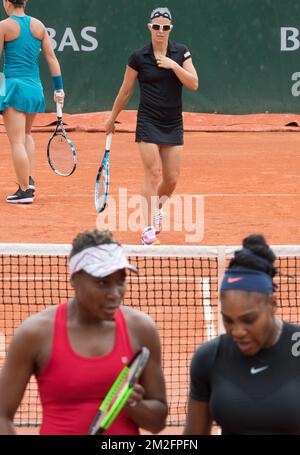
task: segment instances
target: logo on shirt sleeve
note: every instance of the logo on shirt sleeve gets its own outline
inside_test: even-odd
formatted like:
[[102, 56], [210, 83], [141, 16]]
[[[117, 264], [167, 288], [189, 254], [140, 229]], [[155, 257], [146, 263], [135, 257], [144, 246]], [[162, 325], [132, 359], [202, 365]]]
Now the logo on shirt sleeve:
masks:
[[186, 58], [190, 56], [191, 56], [191, 54], [188, 50], [184, 55], [184, 58]]

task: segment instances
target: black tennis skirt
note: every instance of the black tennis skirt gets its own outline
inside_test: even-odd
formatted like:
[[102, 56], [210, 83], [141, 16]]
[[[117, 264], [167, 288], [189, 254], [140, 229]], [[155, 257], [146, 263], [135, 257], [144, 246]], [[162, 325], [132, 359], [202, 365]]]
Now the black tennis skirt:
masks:
[[182, 111], [177, 109], [176, 110], [172, 109], [161, 109], [153, 115], [153, 113], [141, 108], [138, 110], [136, 133], [136, 142], [143, 142], [154, 143], [160, 145], [170, 145], [174, 146], [179, 145], [183, 145], [183, 128]]

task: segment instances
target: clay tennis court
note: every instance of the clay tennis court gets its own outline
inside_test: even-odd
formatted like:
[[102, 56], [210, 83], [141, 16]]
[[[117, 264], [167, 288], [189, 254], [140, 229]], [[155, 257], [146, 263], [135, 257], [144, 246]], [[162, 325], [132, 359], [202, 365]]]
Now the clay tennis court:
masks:
[[[185, 152], [177, 194], [204, 195], [204, 235], [201, 245], [238, 244], [243, 236], [255, 231], [264, 233], [272, 244], [298, 243], [300, 231], [299, 223], [300, 217], [299, 179], [300, 165], [300, 137], [297, 133], [299, 127], [286, 125], [300, 123], [298, 115], [264, 115], [228, 116], [185, 114]], [[0, 137], [1, 157], [0, 176], [2, 184], [0, 194], [1, 217], [0, 242], [43, 243], [69, 243], [78, 231], [96, 226], [97, 215], [94, 208], [93, 196], [95, 176], [104, 150], [105, 139], [103, 127], [106, 114], [94, 114], [66, 116], [65, 120], [78, 154], [78, 168], [73, 176], [66, 178], [57, 176], [48, 165], [45, 151], [52, 127], [47, 126], [55, 120], [55, 114], [38, 116], [34, 130], [37, 149], [34, 174], [37, 195], [32, 206], [11, 206], [5, 202], [5, 197], [16, 189], [14, 172], [12, 166], [7, 139], [2, 126]], [[135, 113], [131, 111], [121, 113], [118, 130], [113, 139], [111, 158], [111, 183], [110, 194], [118, 197], [118, 187], [127, 188], [129, 196], [139, 194], [143, 176], [137, 148], [134, 139]], [[161, 244], [185, 244], [186, 232], [174, 232], [171, 225], [171, 232], [161, 234]], [[140, 232], [120, 232], [116, 229], [117, 238], [127, 244], [139, 244]]]
[[[238, 245], [243, 237], [254, 232], [264, 233], [271, 244], [299, 244], [300, 204], [299, 200], [300, 144], [298, 129], [299, 116], [293, 115], [225, 116], [185, 114], [185, 150], [180, 181], [177, 190], [177, 195], [200, 195], [204, 197], [204, 235], [202, 241], [190, 243], [205, 245]], [[106, 113], [81, 116], [66, 116], [65, 121], [78, 154], [78, 166], [75, 174], [67, 178], [58, 177], [49, 167], [46, 157], [46, 148], [53, 126], [49, 126], [56, 119], [54, 114], [37, 117], [34, 133], [37, 148], [35, 170], [33, 174], [36, 181], [36, 197], [33, 206], [12, 206], [5, 203], [5, 197], [16, 189], [15, 179], [10, 157], [8, 142], [2, 126], [0, 137], [0, 142], [2, 157], [0, 171], [2, 186], [0, 197], [1, 214], [0, 243], [69, 243], [79, 231], [96, 228], [97, 216], [94, 207], [93, 195], [96, 173], [104, 151], [105, 138], [103, 127]], [[111, 152], [111, 184], [110, 193], [116, 198], [118, 211], [120, 210], [118, 195], [119, 187], [127, 189], [129, 197], [139, 194], [143, 176], [134, 137], [135, 112], [123, 112], [113, 142]], [[171, 232], [163, 232], [160, 237], [162, 245], [184, 245], [187, 232], [176, 232], [171, 228]], [[117, 227], [116, 236], [123, 244], [140, 244], [140, 232], [120, 231]]]

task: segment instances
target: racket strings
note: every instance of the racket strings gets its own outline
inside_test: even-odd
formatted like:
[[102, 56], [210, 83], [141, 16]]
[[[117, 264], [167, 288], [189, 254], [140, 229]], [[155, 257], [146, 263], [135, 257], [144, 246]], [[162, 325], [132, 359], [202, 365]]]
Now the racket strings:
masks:
[[52, 138], [49, 150], [49, 157], [53, 167], [60, 173], [63, 175], [68, 175], [73, 172], [74, 166], [74, 158], [72, 149], [68, 141], [63, 134], [57, 134]]
[[130, 382], [135, 378], [138, 367], [141, 360], [141, 355], [139, 355], [134, 361], [130, 367], [128, 373], [128, 382]]
[[149, 355], [149, 351], [144, 351], [135, 357], [131, 364], [124, 369], [125, 375], [122, 375], [122, 380], [114, 382], [117, 386], [112, 394], [112, 398], [106, 410], [104, 415], [100, 419], [100, 427], [102, 424], [105, 428], [114, 420], [120, 411], [126, 403], [132, 393], [133, 388], [139, 377], [148, 359]]
[[148, 360], [150, 354], [149, 349], [143, 347], [133, 358], [129, 364], [125, 367], [124, 367], [108, 392], [101, 405], [89, 431], [89, 434], [100, 434], [108, 428], [118, 415], [131, 395], [135, 384], [139, 378]]
[[97, 204], [99, 209], [103, 208], [103, 207], [106, 203], [108, 195], [109, 175], [109, 166], [107, 162], [106, 165], [103, 166], [100, 177], [96, 183], [96, 187], [97, 191], [96, 198], [97, 199], [96, 204]]
[[101, 427], [105, 429], [115, 418], [120, 411], [120, 408], [122, 408], [128, 398], [129, 387], [128, 386], [128, 372], [121, 378], [123, 379], [115, 383], [115, 388], [112, 388], [111, 390], [104, 400], [100, 408], [101, 413], [98, 416], [94, 422], [94, 426], [96, 433]]
[[121, 394], [124, 393], [124, 389], [125, 389], [128, 383], [128, 371], [126, 371], [122, 378], [119, 378], [118, 382], [115, 383], [115, 387], [111, 389], [107, 396], [103, 402], [103, 409], [105, 412], [109, 412], [112, 407]]

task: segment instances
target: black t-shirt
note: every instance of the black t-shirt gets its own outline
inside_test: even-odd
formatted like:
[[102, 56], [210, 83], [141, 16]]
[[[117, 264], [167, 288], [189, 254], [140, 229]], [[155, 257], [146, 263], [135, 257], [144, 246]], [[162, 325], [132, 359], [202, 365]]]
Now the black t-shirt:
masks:
[[[158, 68], [153, 51], [152, 43], [144, 47], [135, 51], [130, 57], [128, 61], [129, 66], [138, 72], [138, 78], [140, 86], [140, 104], [139, 109], [151, 111], [163, 109], [168, 110], [182, 110], [182, 84], [173, 71], [168, 69]], [[186, 45], [168, 42], [167, 56], [182, 66], [184, 61], [192, 57]]]
[[208, 402], [212, 418], [222, 427], [222, 434], [300, 434], [300, 356], [297, 356], [296, 341], [292, 338], [293, 334], [298, 333], [300, 339], [300, 326], [284, 322], [282, 333], [279, 340], [274, 346], [262, 350], [254, 356], [244, 356], [229, 335], [222, 335], [206, 343], [198, 348], [194, 355], [191, 366], [191, 375], [190, 396], [193, 400]]

